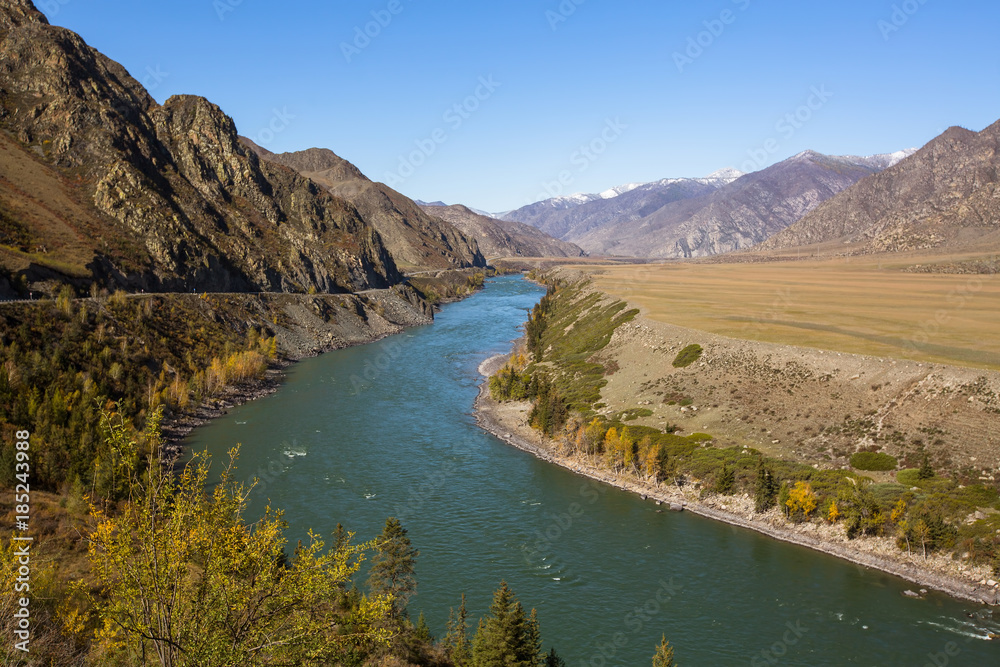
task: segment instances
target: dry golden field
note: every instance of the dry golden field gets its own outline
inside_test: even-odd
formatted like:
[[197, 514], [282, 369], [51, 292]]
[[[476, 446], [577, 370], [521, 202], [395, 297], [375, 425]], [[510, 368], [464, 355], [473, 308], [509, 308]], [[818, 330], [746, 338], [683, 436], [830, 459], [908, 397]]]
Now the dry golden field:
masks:
[[1000, 275], [911, 273], [900, 270], [900, 266], [920, 263], [911, 257], [890, 267], [872, 259], [792, 261], [731, 264], [678, 263], [634, 265], [585, 263], [573, 267], [595, 277], [595, 287], [636, 304], [651, 319], [737, 338], [856, 353], [985, 368], [1000, 369]]

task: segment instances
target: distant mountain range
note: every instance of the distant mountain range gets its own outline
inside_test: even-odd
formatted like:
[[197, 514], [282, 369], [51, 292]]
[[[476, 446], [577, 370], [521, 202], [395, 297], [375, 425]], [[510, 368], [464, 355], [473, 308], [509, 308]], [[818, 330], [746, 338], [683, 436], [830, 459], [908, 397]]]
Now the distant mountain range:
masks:
[[1000, 120], [979, 133], [953, 126], [911, 156], [877, 174], [865, 179], [824, 203], [785, 230], [764, 242], [756, 249], [765, 252], [793, 248], [820, 255], [862, 254], [937, 249], [995, 252], [1000, 249], [1000, 126]]
[[576, 243], [591, 254], [665, 258], [703, 257], [747, 248], [763, 241], [799, 219], [817, 205], [865, 177], [888, 167], [912, 153], [908, 151], [866, 157], [821, 155], [812, 151], [806, 151], [760, 171], [748, 175], [728, 168], [702, 179], [666, 179], [646, 184], [621, 186], [595, 195], [577, 195], [546, 200], [506, 213], [502, 217], [534, 225], [558, 238]]
[[513, 257], [578, 257], [586, 255], [578, 245], [556, 239], [536, 228], [520, 222], [500, 220], [477, 212], [463, 205], [448, 205], [440, 204], [423, 204], [424, 210], [451, 223], [469, 237], [476, 239], [481, 250], [490, 258]]

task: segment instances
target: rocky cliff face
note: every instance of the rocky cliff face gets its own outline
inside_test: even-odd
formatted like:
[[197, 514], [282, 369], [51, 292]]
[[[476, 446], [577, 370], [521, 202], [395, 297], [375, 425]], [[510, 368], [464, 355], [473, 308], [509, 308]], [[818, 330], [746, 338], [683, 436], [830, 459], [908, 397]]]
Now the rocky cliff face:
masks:
[[402, 278], [380, 237], [351, 204], [320, 189], [294, 171], [264, 162], [240, 143], [232, 120], [213, 104], [200, 97], [175, 96], [160, 107], [120, 65], [100, 54], [71, 31], [49, 25], [28, 1], [20, 0], [0, 5], [0, 187], [0, 260], [9, 275], [32, 280], [74, 281], [81, 285], [93, 279], [108, 285], [153, 290], [306, 291], [337, 292], [389, 286]]
[[354, 165], [327, 149], [312, 148], [302, 151], [275, 154], [256, 145], [248, 139], [242, 138], [243, 142], [265, 161], [290, 167], [334, 194], [351, 202], [368, 222], [376, 228], [400, 266], [412, 270], [481, 267], [486, 264], [475, 239], [469, 237], [449, 223], [427, 213], [411, 200], [384, 184], [372, 182]]
[[533, 257], [580, 257], [586, 255], [581, 248], [572, 243], [555, 239], [539, 229], [526, 224], [514, 221], [501, 220], [481, 215], [462, 205], [441, 206], [433, 205], [425, 205], [421, 207], [429, 214], [440, 218], [452, 224], [468, 237], [476, 240], [480, 249], [490, 258]]
[[787, 227], [827, 199], [878, 170], [878, 162], [866, 158], [834, 157], [807, 151], [763, 170], [746, 175], [703, 196], [673, 201], [643, 216], [595, 228], [576, 241], [579, 245], [592, 253], [665, 258], [706, 257], [751, 247]]
[[1000, 125], [1000, 121], [978, 133], [955, 127], [948, 130], [914, 154], [888, 169], [864, 180], [823, 204], [795, 224], [760, 246], [763, 251], [807, 247], [820, 254], [897, 252], [941, 248], [983, 251], [996, 251], [1000, 245]]

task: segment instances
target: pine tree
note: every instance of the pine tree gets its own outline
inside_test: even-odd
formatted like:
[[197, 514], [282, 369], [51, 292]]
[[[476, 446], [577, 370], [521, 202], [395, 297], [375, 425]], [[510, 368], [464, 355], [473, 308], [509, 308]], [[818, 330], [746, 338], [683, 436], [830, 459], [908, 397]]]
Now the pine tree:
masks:
[[546, 656], [544, 662], [544, 667], [566, 667], [565, 661], [557, 655], [554, 646]]
[[675, 667], [674, 656], [674, 650], [669, 643], [663, 634], [660, 645], [657, 646], [656, 651], [651, 662], [653, 667]]
[[415, 638], [421, 642], [429, 644], [433, 642], [433, 638], [428, 625], [427, 625], [423, 611], [421, 611], [418, 618], [418, 621], [415, 627], [414, 632]]
[[495, 593], [489, 616], [481, 620], [475, 637], [472, 644], [472, 667], [538, 667], [541, 650], [537, 620], [534, 611], [530, 616], [526, 615], [520, 603], [504, 581]]
[[444, 647], [448, 656], [457, 667], [465, 667], [471, 659], [471, 648], [468, 637], [468, 626], [465, 594], [463, 593], [461, 599], [461, 604], [457, 613], [450, 609], [446, 634], [444, 640]]
[[764, 464], [763, 458], [759, 458], [757, 468], [757, 478], [755, 488], [755, 508], [757, 512], [761, 512], [765, 511], [774, 505], [779, 489], [778, 484], [770, 467]]
[[920, 480], [924, 480], [933, 478], [935, 474], [930, 462], [929, 455], [925, 454], [918, 472], [917, 477]]
[[733, 493], [735, 482], [735, 471], [725, 463], [724, 463], [721, 471], [716, 483], [716, 492], [722, 495], [729, 495]]
[[387, 519], [383, 531], [376, 541], [376, 553], [373, 557], [368, 582], [372, 594], [377, 595], [390, 594], [393, 598], [393, 610], [398, 617], [406, 617], [406, 605], [416, 590], [415, 562], [419, 552], [412, 547], [406, 531], [398, 519], [391, 517]]

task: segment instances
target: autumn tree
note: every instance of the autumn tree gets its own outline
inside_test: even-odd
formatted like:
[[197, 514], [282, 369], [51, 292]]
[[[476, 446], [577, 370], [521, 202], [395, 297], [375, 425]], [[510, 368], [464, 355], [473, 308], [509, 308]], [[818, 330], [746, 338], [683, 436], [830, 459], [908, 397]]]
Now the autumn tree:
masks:
[[674, 650], [663, 635], [660, 643], [657, 647], [651, 663], [653, 667], [675, 667], [674, 654]]
[[391, 596], [394, 614], [405, 619], [407, 602], [416, 592], [415, 563], [419, 552], [413, 548], [406, 530], [397, 518], [389, 517], [380, 536], [375, 541], [375, 549], [367, 585], [374, 596]]
[[480, 621], [478, 629], [472, 644], [472, 667], [537, 667], [541, 658], [541, 649], [538, 624], [534, 611], [529, 615], [525, 613], [522, 606], [505, 582], [502, 582], [495, 594], [488, 616]]
[[[339, 662], [345, 653], [387, 644], [390, 635], [376, 627], [390, 611], [390, 599], [379, 595], [359, 600], [355, 608], [342, 607], [343, 593], [372, 544], [327, 550], [323, 540], [313, 533], [290, 561], [284, 557], [285, 525], [280, 512], [267, 508], [263, 517], [251, 525], [243, 519], [251, 487], [234, 481], [237, 450], [231, 451], [229, 463], [210, 492], [206, 492], [210, 463], [207, 455], [199, 454], [175, 476], [160, 465], [158, 445], [150, 454], [145, 474], [139, 472], [122, 424], [111, 422], [115, 444], [121, 451], [118, 474], [125, 480], [126, 496], [115, 512], [90, 507], [96, 525], [89, 537], [88, 556], [98, 591], [93, 600], [101, 623], [93, 651], [97, 663], [164, 666], [210, 664], [327, 664]], [[152, 419], [149, 437], [159, 444], [158, 419]]]
[[810, 515], [815, 509], [818, 502], [817, 495], [813, 491], [809, 482], [801, 481], [797, 481], [793, 487], [789, 490], [789, 496], [786, 502], [790, 516], [794, 517], [799, 511], [806, 520]]

